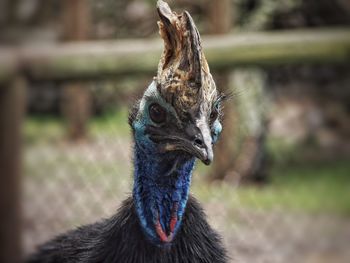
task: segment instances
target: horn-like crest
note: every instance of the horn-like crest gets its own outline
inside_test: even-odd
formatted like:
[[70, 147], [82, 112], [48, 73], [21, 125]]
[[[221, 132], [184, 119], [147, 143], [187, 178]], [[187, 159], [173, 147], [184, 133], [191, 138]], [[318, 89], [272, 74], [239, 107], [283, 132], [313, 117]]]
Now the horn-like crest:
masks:
[[171, 10], [169, 6], [166, 2], [159, 0], [157, 3], [157, 9], [160, 19], [158, 23], [160, 34], [164, 41], [164, 50], [158, 66], [157, 82], [162, 94], [169, 101], [173, 102], [175, 95], [179, 99], [178, 106], [192, 106], [198, 101], [198, 97], [203, 93], [202, 86], [212, 86], [212, 80], [206, 60], [202, 51], [200, 36], [191, 16], [187, 11], [184, 12], [179, 15]]

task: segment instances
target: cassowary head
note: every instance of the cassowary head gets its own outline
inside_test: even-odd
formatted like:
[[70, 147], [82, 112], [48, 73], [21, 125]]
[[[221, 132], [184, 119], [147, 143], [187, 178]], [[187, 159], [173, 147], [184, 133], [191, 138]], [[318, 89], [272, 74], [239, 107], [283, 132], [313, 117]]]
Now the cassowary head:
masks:
[[210, 164], [213, 159], [213, 145], [217, 140], [222, 128], [219, 120], [220, 110], [220, 103], [223, 97], [218, 94], [201, 47], [200, 36], [189, 13], [185, 12], [179, 15], [171, 11], [168, 5], [162, 1], [158, 1], [157, 8], [160, 19], [159, 24], [160, 34], [164, 41], [165, 47], [158, 68], [158, 74], [143, 95], [142, 99], [136, 104], [129, 117], [129, 123], [132, 128], [135, 142], [134, 153], [134, 184], [133, 193], [137, 214], [143, 231], [148, 240], [158, 245], [170, 244], [180, 228], [188, 197], [192, 173], [196, 157], [206, 164]]
[[186, 11], [179, 15], [172, 11], [166, 3], [158, 0], [157, 9], [160, 19], [158, 23], [160, 34], [164, 41], [165, 48], [159, 63], [157, 76], [144, 94], [139, 104], [137, 104], [130, 114], [129, 121], [134, 133], [135, 141], [145, 149], [152, 149], [152, 154], [155, 150], [161, 153], [178, 153], [196, 157], [206, 164], [210, 164], [213, 159], [213, 151], [212, 146], [216, 141], [222, 129], [219, 119], [220, 111], [220, 103], [223, 98], [217, 90], [202, 50], [200, 36], [190, 14]]

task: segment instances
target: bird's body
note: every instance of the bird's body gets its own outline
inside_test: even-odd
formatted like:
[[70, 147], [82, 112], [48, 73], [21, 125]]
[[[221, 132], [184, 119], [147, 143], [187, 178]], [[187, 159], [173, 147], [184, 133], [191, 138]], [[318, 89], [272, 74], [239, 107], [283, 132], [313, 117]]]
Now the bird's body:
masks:
[[213, 145], [217, 140], [222, 128], [219, 117], [222, 96], [218, 93], [201, 48], [199, 34], [189, 13], [185, 12], [179, 15], [172, 11], [164, 1], [158, 1], [158, 12], [161, 20], [159, 23], [160, 33], [165, 43], [165, 48], [159, 64], [157, 76], [146, 90], [141, 99], [133, 108], [128, 117], [134, 141], [134, 184], [132, 197], [127, 200], [116, 215], [102, 222], [82, 227], [59, 237], [41, 247], [38, 252], [28, 262], [33, 263], [76, 262], [141, 263], [207, 263], [211, 262], [220, 263], [226, 262], [226, 253], [217, 234], [210, 228], [200, 207], [193, 198], [189, 198], [189, 193], [194, 165], [197, 158], [207, 165], [213, 160]]
[[78, 263], [94, 263], [98, 262], [119, 263], [221, 263], [226, 262], [225, 252], [218, 236], [211, 228], [205, 220], [205, 216], [196, 200], [190, 197], [187, 203], [187, 207], [184, 216], [182, 226], [171, 245], [162, 247], [156, 246], [151, 243], [145, 238], [137, 218], [136, 213], [135, 206], [132, 198], [126, 199], [116, 215], [110, 218], [95, 224], [84, 226], [59, 237], [42, 246], [37, 254], [32, 256], [28, 263], [59, 263], [63, 262]]

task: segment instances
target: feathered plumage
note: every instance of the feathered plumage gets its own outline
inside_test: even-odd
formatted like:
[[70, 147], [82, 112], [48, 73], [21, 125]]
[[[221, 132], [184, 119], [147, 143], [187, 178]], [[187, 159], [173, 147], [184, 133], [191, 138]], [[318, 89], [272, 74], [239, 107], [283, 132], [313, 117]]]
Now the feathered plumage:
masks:
[[60, 236], [48, 243], [42, 246], [37, 254], [34, 255], [26, 262], [31, 263], [60, 263], [64, 262], [77, 263], [94, 263], [98, 262], [113, 263], [220, 263], [226, 262], [226, 257], [219, 238], [206, 221], [204, 213], [195, 199], [190, 197], [187, 206], [183, 221], [183, 225], [171, 246], [161, 248], [150, 243], [144, 236], [139, 224], [132, 198], [126, 199], [117, 214], [110, 218], [95, 224], [84, 226]]

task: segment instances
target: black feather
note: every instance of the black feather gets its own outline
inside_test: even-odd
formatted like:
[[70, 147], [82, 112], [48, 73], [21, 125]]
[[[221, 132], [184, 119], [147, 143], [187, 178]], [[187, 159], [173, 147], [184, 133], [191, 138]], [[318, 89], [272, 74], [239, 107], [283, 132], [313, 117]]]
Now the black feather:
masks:
[[84, 226], [60, 236], [40, 247], [38, 252], [28, 259], [27, 263], [56, 263], [60, 262], [79, 263], [95, 263], [99, 262], [118, 263], [222, 263], [227, 262], [226, 252], [217, 233], [208, 225], [204, 214], [200, 206], [193, 197], [189, 197], [181, 228], [171, 245], [164, 247], [159, 247], [146, 240], [139, 224], [132, 197], [126, 200], [116, 214], [110, 218], [94, 224]]
[[141, 100], [137, 100], [132, 106], [129, 110], [128, 119], [128, 125], [129, 123], [130, 127], [132, 127], [132, 123], [133, 123], [137, 115], [139, 109], [140, 101]]

